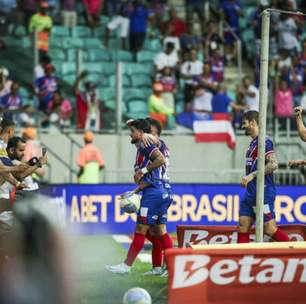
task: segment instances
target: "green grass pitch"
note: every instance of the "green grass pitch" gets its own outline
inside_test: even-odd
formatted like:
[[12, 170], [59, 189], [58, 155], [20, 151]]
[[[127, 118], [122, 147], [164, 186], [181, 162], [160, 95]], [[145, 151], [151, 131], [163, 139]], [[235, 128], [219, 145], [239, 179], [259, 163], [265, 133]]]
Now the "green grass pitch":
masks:
[[137, 260], [133, 266], [132, 271], [129, 275], [118, 275], [109, 273], [104, 270], [105, 264], [117, 264], [124, 260], [127, 251], [119, 244], [114, 241], [111, 236], [82, 236], [74, 238], [72, 251], [76, 257], [74, 270], [79, 274], [73, 277], [76, 282], [76, 287], [80, 294], [81, 299], [80, 303], [85, 304], [118, 304], [122, 303], [123, 294], [130, 288], [135, 287], [141, 287], [147, 290], [150, 294], [153, 300], [153, 304], [162, 304], [167, 303], [167, 278], [151, 276], [142, 276], [142, 274], [151, 269], [151, 264], [147, 263], [143, 263]]

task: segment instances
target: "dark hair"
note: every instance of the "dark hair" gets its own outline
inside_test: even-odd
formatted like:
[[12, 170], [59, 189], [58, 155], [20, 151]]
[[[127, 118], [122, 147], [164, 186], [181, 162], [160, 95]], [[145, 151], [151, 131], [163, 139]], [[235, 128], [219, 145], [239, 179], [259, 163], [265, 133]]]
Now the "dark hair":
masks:
[[13, 136], [15, 137], [10, 138], [7, 145], [7, 150], [9, 150], [11, 148], [17, 148], [19, 142], [26, 143], [26, 141], [22, 138], [18, 136]]
[[8, 129], [10, 127], [15, 127], [15, 123], [11, 120], [4, 118], [1, 121], [0, 125], [1, 133], [2, 133]]
[[172, 42], [167, 42], [166, 45], [166, 49], [174, 49], [175, 47], [174, 43]]
[[151, 126], [149, 122], [145, 119], [139, 119], [135, 120], [130, 123], [130, 127], [133, 127], [138, 130], [141, 130], [145, 133], [151, 133]]
[[258, 125], [259, 118], [259, 114], [258, 111], [249, 111], [245, 113], [244, 113], [242, 117], [242, 121], [246, 120], [250, 122], [250, 121], [255, 120], [255, 121]]
[[159, 121], [155, 119], [148, 117], [149, 118], [144, 119], [148, 121], [150, 125], [156, 127], [158, 135], [159, 136], [160, 136], [162, 131], [162, 127]]

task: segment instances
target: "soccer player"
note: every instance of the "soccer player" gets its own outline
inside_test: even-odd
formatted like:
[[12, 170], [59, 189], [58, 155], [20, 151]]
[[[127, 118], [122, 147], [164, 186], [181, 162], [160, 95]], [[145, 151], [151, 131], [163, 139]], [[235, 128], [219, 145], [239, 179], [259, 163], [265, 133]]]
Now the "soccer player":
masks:
[[107, 265], [106, 269], [111, 272], [121, 274], [125, 274], [129, 273], [132, 265], [138, 254], [141, 250], [144, 244], [147, 232], [149, 231], [150, 227], [154, 227], [156, 234], [159, 238], [163, 250], [172, 248], [172, 241], [166, 230], [167, 210], [172, 201], [172, 194], [167, 175], [166, 159], [159, 149], [155, 144], [145, 148], [141, 142], [143, 134], [152, 132], [148, 120], [140, 119], [129, 123], [130, 129], [131, 143], [138, 146], [136, 158], [134, 179], [138, 186], [133, 192], [135, 193], [142, 192], [142, 196], [140, 208], [137, 215], [137, 222], [133, 241], [129, 249], [126, 260], [120, 264], [112, 266]]
[[[258, 135], [259, 131], [258, 122], [258, 111], [247, 111], [242, 118], [242, 127], [245, 131], [246, 135], [250, 136], [252, 140], [246, 153], [246, 176], [243, 177], [241, 182], [242, 186], [246, 187], [246, 192], [240, 204], [239, 217], [238, 243], [246, 243], [250, 242], [250, 229], [255, 220], [256, 196], [257, 157], [258, 153]], [[281, 241], [283, 242], [290, 241], [287, 234], [277, 227], [274, 214], [274, 202], [276, 193], [276, 189], [273, 180], [273, 172], [278, 168], [278, 164], [274, 150], [272, 141], [268, 138], [265, 139], [265, 177], [264, 200], [264, 232], [276, 241]]]

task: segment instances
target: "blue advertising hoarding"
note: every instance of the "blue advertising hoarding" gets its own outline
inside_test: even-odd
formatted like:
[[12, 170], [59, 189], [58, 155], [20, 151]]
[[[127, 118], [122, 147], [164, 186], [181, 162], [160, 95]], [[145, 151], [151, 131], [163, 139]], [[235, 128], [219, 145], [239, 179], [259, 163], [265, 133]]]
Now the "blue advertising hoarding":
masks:
[[[120, 209], [119, 195], [134, 188], [132, 184], [77, 185], [75, 184], [65, 184], [63, 185], [54, 185], [47, 188], [43, 192], [53, 197], [56, 202], [62, 205], [61, 210], [63, 211], [67, 226], [78, 232], [89, 234], [94, 233], [110, 233], [114, 234], [127, 233], [132, 233], [135, 226], [136, 214], [131, 215], [123, 213]], [[238, 218], [239, 204], [245, 190], [239, 185], [205, 184], [174, 184], [174, 202], [168, 211], [168, 230], [173, 233], [178, 225], [237, 225]], [[306, 224], [306, 186], [279, 186], [277, 189], [277, 196], [275, 202], [275, 212], [277, 222], [281, 224]]]

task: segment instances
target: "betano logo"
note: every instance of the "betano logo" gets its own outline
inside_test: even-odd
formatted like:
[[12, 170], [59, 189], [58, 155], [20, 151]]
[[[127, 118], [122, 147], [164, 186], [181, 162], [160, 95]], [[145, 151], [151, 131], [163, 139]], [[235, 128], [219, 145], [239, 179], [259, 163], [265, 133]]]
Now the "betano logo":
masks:
[[[237, 239], [238, 235], [237, 232], [232, 232], [225, 234], [218, 234], [210, 235], [209, 231], [205, 230], [184, 230], [184, 236], [183, 247], [185, 247], [190, 244], [197, 245], [216, 244], [220, 244], [237, 243]], [[291, 240], [296, 241], [304, 241], [304, 239], [302, 235], [298, 233], [289, 233], [289, 236]], [[269, 238], [266, 234], [264, 237], [264, 241], [270, 241], [270, 236]], [[255, 234], [251, 234], [250, 237], [251, 240], [255, 240]]]
[[306, 283], [306, 259], [296, 258], [290, 258], [286, 261], [279, 258], [261, 258], [250, 255], [246, 255], [237, 260], [231, 259], [221, 259], [210, 265], [211, 261], [211, 257], [207, 255], [198, 255], [180, 255], [175, 257], [174, 266], [174, 274], [172, 286], [173, 289], [189, 287], [203, 282], [209, 280], [217, 285], [227, 285], [237, 281], [242, 284], [259, 283], [257, 284], [276, 283], [290, 283], [294, 281], [298, 281], [302, 283]]

